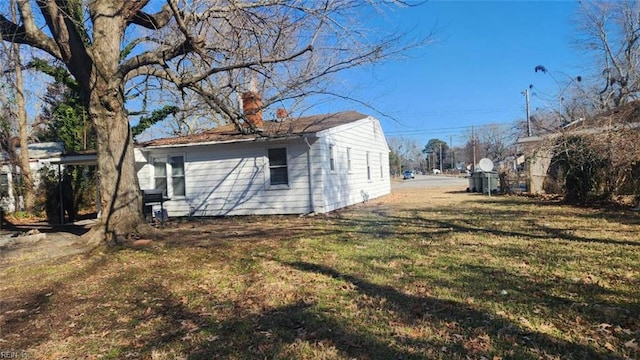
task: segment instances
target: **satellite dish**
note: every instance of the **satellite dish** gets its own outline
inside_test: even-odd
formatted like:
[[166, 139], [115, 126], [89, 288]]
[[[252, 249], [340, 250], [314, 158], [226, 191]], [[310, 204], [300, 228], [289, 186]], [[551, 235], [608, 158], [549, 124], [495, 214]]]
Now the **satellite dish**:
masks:
[[493, 162], [489, 159], [487, 158], [483, 158], [479, 161], [478, 166], [478, 167], [481, 171], [488, 172], [489, 172], [493, 170], [494, 166]]

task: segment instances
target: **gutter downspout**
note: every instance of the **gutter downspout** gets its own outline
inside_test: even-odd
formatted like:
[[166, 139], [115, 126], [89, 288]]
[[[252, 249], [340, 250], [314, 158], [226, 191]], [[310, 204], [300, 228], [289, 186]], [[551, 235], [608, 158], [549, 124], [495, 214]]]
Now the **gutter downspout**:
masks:
[[315, 206], [314, 189], [312, 173], [311, 150], [311, 145], [308, 140], [308, 137], [303, 137], [304, 140], [308, 148], [307, 153], [308, 183], [309, 197], [311, 214], [315, 214]]

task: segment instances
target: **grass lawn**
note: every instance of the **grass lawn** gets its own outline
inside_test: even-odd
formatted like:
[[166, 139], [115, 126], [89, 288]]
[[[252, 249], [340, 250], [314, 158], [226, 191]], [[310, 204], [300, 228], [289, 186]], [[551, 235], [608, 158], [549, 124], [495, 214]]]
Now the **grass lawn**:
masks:
[[386, 198], [326, 216], [306, 217], [242, 217], [175, 224], [166, 228], [167, 238], [141, 250], [129, 249], [106, 250], [47, 263], [13, 262], [0, 268], [0, 350], [39, 359], [212, 359], [635, 359], [640, 358], [640, 214], [625, 211], [578, 208], [524, 197], [491, 197], [444, 190], [409, 189], [396, 191]]

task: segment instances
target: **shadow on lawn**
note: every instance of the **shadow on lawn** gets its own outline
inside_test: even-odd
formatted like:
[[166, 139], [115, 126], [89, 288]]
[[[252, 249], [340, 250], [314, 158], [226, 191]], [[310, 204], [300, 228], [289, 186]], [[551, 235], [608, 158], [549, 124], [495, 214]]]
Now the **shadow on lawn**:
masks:
[[[454, 269], [456, 275], [452, 281], [433, 281], [437, 286], [445, 288], [459, 289], [476, 298], [491, 302], [498, 300], [521, 304], [529, 310], [545, 311], [551, 314], [575, 314], [592, 324], [601, 324], [605, 323], [624, 328], [636, 328], [640, 321], [640, 308], [638, 302], [610, 301], [613, 296], [618, 299], [631, 298], [632, 294], [625, 293], [609, 289], [588, 277], [574, 281], [566, 278], [548, 278], [522, 275], [502, 269], [479, 265], [462, 264]], [[501, 295], [500, 291], [504, 289], [508, 290], [506, 295]]]
[[[421, 319], [426, 319], [432, 324], [437, 322], [454, 323], [462, 328], [457, 330], [466, 334], [480, 334], [486, 331], [492, 339], [495, 346], [491, 352], [501, 354], [514, 350], [512, 356], [516, 358], [533, 358], [544, 355], [555, 355], [565, 358], [612, 359], [621, 359], [621, 357], [610, 353], [603, 353], [587, 346], [567, 342], [561, 339], [552, 337], [546, 334], [528, 331], [500, 316], [480, 311], [468, 305], [452, 301], [439, 299], [429, 296], [420, 297], [404, 294], [389, 286], [380, 286], [351, 275], [341, 273], [327, 266], [303, 262], [283, 263], [302, 271], [320, 274], [351, 283], [359, 293], [376, 298], [384, 298], [399, 316], [398, 320], [407, 324], [412, 324]], [[396, 340], [402, 345], [414, 347], [434, 347], [438, 349], [443, 345], [451, 346], [451, 351], [460, 354], [480, 355], [471, 351], [460, 344], [435, 344], [424, 340], [414, 339], [409, 341], [401, 338]], [[358, 355], [376, 355], [362, 353]]]
[[[273, 358], [312, 357], [320, 352], [325, 356], [335, 349], [341, 357], [365, 359], [406, 359], [478, 357], [491, 354], [509, 354], [508, 358], [533, 359], [548, 356], [566, 359], [623, 359], [616, 354], [600, 352], [590, 347], [572, 343], [541, 333], [531, 332], [497, 315], [483, 312], [469, 305], [427, 296], [422, 297], [404, 294], [389, 286], [380, 286], [351, 275], [341, 273], [327, 266], [303, 262], [280, 262], [300, 271], [323, 275], [353, 284], [355, 292], [381, 301], [382, 306], [388, 308], [388, 319], [382, 322], [382, 333], [356, 326], [347, 319], [310, 301], [300, 300], [275, 308], [267, 308], [257, 314], [241, 304], [212, 298], [212, 302], [228, 307], [233, 316], [226, 316], [226, 320], [218, 321], [211, 314], [195, 312], [158, 282], [148, 282], [135, 292], [162, 301], [144, 310], [145, 306], [140, 307], [130, 313], [135, 323], [145, 323], [153, 319], [161, 319], [152, 332], [137, 335], [136, 344], [119, 349], [120, 354], [133, 356], [149, 354], [170, 344], [182, 343], [189, 359], [238, 358], [248, 359]], [[393, 333], [392, 324], [403, 324], [409, 327], [422, 326], [456, 327], [448, 329], [450, 338], [402, 335]], [[473, 341], [478, 334], [488, 333], [492, 348], [475, 349], [466, 345], [464, 341]]]
[[120, 349], [119, 354], [130, 354], [134, 356], [158, 352], [158, 348], [172, 343], [189, 342], [196, 337], [204, 340], [196, 341], [194, 346], [187, 345], [185, 349], [189, 359], [239, 358], [244, 359], [257, 359], [293, 356], [297, 353], [287, 354], [297, 342], [309, 342], [326, 351], [328, 347], [334, 347], [341, 353], [351, 358], [380, 358], [391, 359], [410, 358], [411, 354], [393, 348], [377, 339], [371, 334], [358, 332], [350, 329], [346, 321], [327, 315], [317, 309], [313, 303], [300, 300], [284, 306], [265, 310], [261, 313], [253, 314], [240, 303], [225, 303], [223, 299], [220, 306], [230, 307], [235, 314], [230, 320], [217, 321], [208, 314], [201, 314], [187, 308], [181, 300], [173, 296], [161, 284], [155, 283], [139, 289], [138, 293], [144, 293], [151, 297], [162, 298], [162, 302], [146, 311], [138, 308], [136, 322], [144, 322], [154, 318], [162, 318], [162, 323], [152, 333], [140, 336], [136, 340], [137, 345]]
[[[415, 216], [414, 220], [444, 229], [448, 229], [452, 233], [462, 233], [483, 232], [499, 236], [519, 237], [524, 239], [539, 240], [551, 240], [557, 238], [574, 242], [595, 243], [614, 245], [640, 246], [640, 241], [619, 240], [612, 238], [603, 239], [599, 238], [591, 238], [576, 236], [572, 234], [574, 229], [562, 229], [540, 224], [533, 220], [527, 220], [532, 232], [507, 230], [503, 230], [485, 225], [487, 221], [475, 221], [471, 214], [468, 218], [460, 218], [460, 209], [440, 209], [439, 212], [443, 214], [450, 214], [452, 220], [445, 220], [431, 219], [423, 215], [417, 215], [424, 212], [424, 210], [414, 210]], [[494, 221], [502, 221], [507, 222], [519, 215], [511, 211], [503, 211], [494, 208], [487, 214], [481, 216], [489, 217]]]
[[600, 204], [584, 205], [568, 204], [560, 200], [546, 200], [533, 197], [513, 196], [507, 196], [501, 195], [496, 197], [481, 197], [469, 199], [469, 202], [485, 205], [490, 205], [493, 209], [504, 206], [519, 206], [523, 205], [534, 206], [538, 208], [545, 208], [543, 213], [548, 214], [548, 208], [556, 208], [556, 212], [564, 215], [563, 209], [580, 209], [580, 213], [575, 214], [575, 217], [589, 219], [601, 219], [610, 222], [617, 222], [626, 225], [640, 225], [640, 213], [631, 211], [629, 206], [613, 204]]
[[[58, 331], [51, 331], [59, 325], [65, 323], [71, 323], [69, 312], [60, 311], [58, 307], [72, 308], [76, 300], [68, 297], [65, 293], [66, 288], [84, 281], [105, 264], [107, 256], [99, 256], [90, 259], [91, 264], [81, 271], [75, 272], [44, 288], [32, 289], [26, 292], [0, 298], [0, 308], [4, 316], [0, 316], [0, 338], [5, 341], [0, 343], [0, 345], [11, 345], [7, 349], [15, 349], [26, 350], [48, 341], [53, 337], [62, 336]], [[71, 332], [72, 328], [65, 328], [64, 331]], [[56, 300], [54, 304], [53, 296], [61, 300]], [[48, 325], [42, 327], [42, 322]]]

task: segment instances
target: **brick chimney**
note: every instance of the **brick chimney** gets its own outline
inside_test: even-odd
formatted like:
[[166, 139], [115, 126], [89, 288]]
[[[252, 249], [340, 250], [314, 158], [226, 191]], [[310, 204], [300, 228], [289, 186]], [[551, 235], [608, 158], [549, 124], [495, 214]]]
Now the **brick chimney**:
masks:
[[262, 103], [261, 96], [254, 92], [249, 91], [242, 94], [243, 111], [246, 121], [252, 125], [256, 130], [263, 130]]
[[279, 121], [283, 121], [288, 117], [288, 113], [286, 109], [282, 108], [277, 108], [276, 111], [276, 119]]

